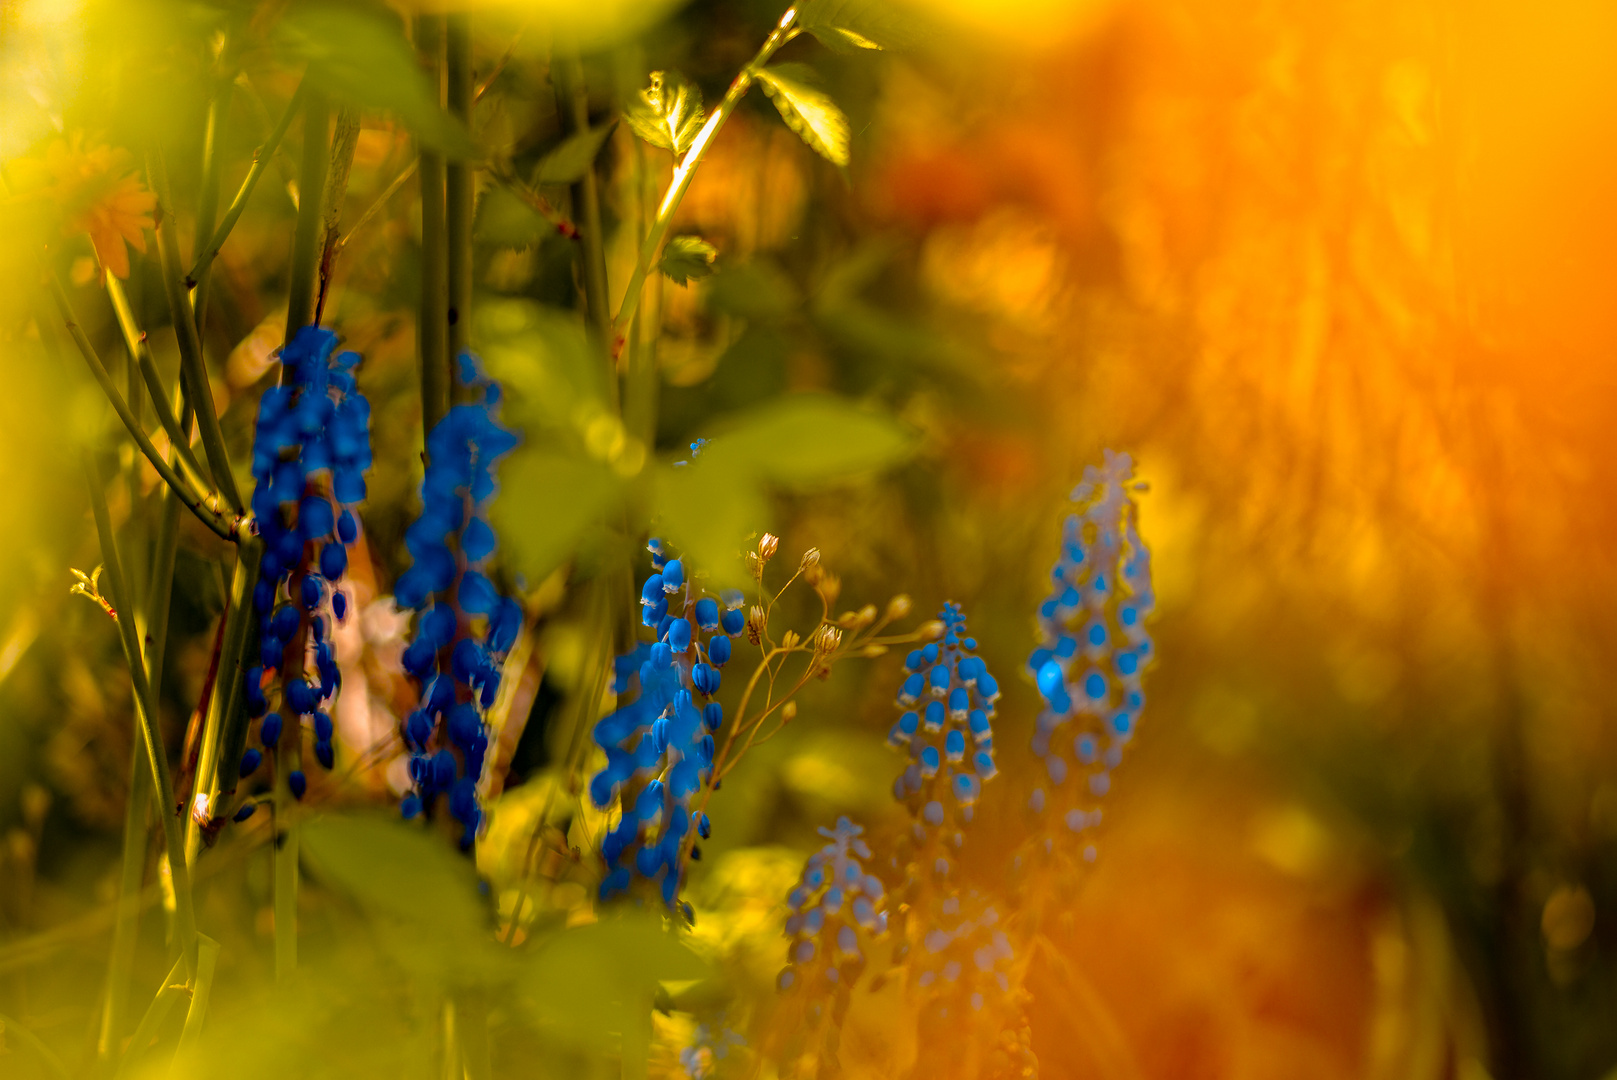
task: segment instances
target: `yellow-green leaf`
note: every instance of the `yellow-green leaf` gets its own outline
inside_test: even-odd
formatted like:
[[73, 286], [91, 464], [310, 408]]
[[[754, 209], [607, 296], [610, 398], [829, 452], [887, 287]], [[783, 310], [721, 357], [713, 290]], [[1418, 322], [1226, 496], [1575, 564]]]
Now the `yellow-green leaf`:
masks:
[[677, 72], [651, 72], [649, 86], [641, 91], [625, 112], [625, 118], [635, 133], [650, 143], [680, 155], [688, 149], [701, 129], [704, 120], [701, 89], [687, 82]]
[[616, 126], [615, 120], [610, 123], [580, 132], [568, 138], [540, 160], [533, 173], [533, 184], [569, 184], [580, 180], [591, 167], [605, 140]]
[[667, 243], [658, 268], [678, 285], [685, 286], [691, 278], [703, 278], [713, 274], [717, 252], [713, 245], [698, 236], [689, 235], [675, 237]]
[[846, 117], [830, 97], [807, 81], [808, 70], [800, 65], [781, 64], [775, 67], [762, 69], [757, 72], [757, 79], [788, 125], [807, 145], [836, 165], [845, 167], [849, 159], [849, 125]]

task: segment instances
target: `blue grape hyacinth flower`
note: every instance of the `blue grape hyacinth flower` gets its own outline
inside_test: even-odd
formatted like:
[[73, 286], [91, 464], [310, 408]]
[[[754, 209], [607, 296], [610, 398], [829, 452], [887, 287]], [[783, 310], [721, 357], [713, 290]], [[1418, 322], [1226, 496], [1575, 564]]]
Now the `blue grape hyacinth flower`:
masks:
[[[1000, 687], [976, 652], [976, 640], [968, 636], [963, 608], [948, 602], [939, 616], [945, 627], [942, 639], [910, 652], [905, 660], [906, 676], [896, 700], [903, 712], [889, 733], [889, 745], [908, 750], [910, 762], [894, 784], [894, 796], [908, 807], [912, 816], [912, 839], [922, 847], [929, 835], [948, 835], [953, 846], [959, 846], [959, 828], [971, 821], [984, 784], [996, 775], [992, 724]], [[947, 874], [949, 857], [936, 852], [932, 872]]]
[[469, 401], [455, 405], [427, 436], [427, 463], [421, 491], [422, 512], [406, 531], [405, 542], [413, 561], [394, 586], [398, 607], [419, 611], [414, 636], [402, 655], [405, 671], [419, 684], [419, 705], [403, 723], [403, 735], [410, 752], [409, 773], [415, 789], [400, 803], [404, 817], [413, 818], [445, 796], [450, 815], [462, 825], [461, 847], [471, 849], [484, 819], [479, 794], [490, 743], [485, 718], [499, 690], [503, 661], [520, 631], [524, 614], [517, 600], [500, 594], [487, 572], [498, 541], [487, 514], [497, 488], [495, 464], [517, 446], [517, 436], [499, 423], [500, 387], [485, 375], [470, 353], [460, 357], [459, 380]]
[[605, 899], [629, 893], [636, 880], [655, 884], [666, 906], [675, 907], [689, 858], [700, 858], [699, 842], [710, 834], [707, 816], [691, 809], [693, 797], [711, 778], [715, 752], [714, 736], [723, 723], [723, 706], [715, 700], [732, 650], [732, 638], [743, 630], [745, 620], [733, 618], [742, 604], [740, 594], [727, 591], [717, 599], [703, 595], [680, 559], [671, 557], [661, 539], [649, 540], [653, 571], [641, 588], [641, 620], [657, 638], [615, 661], [613, 686], [622, 704], [596, 724], [592, 738], [606, 756], [605, 766], [590, 779], [590, 797], [599, 808], [620, 804], [622, 816], [603, 836], [600, 851], [605, 870], [599, 893]]
[[[1150, 555], [1138, 532], [1138, 510], [1132, 494], [1145, 488], [1134, 480], [1134, 465], [1130, 455], [1106, 450], [1102, 466], [1089, 466], [1071, 498], [1077, 505], [1064, 522], [1060, 552], [1052, 573], [1052, 591], [1038, 609], [1039, 643], [1027, 665], [1046, 704], [1038, 720], [1031, 748], [1042, 760], [1045, 775], [1031, 795], [1031, 809], [1050, 818], [1044, 846], [1054, 849], [1054, 833], [1083, 834], [1101, 821], [1098, 803], [1109, 792], [1112, 772], [1135, 733], [1145, 702], [1141, 676], [1154, 657], [1154, 644], [1145, 624], [1155, 608]], [[1092, 844], [1080, 849], [1085, 860], [1095, 857]]]
[[850, 987], [865, 965], [869, 944], [887, 932], [886, 891], [879, 877], [865, 870], [861, 860], [870, 860], [872, 852], [862, 837], [864, 829], [841, 816], [834, 827], [817, 830], [830, 842], [808, 857], [797, 885], [788, 893], [785, 932], [789, 940], [786, 965], [776, 983], [782, 992], [798, 988], [812, 994], [838, 986]]
[[[312, 724], [316, 757], [327, 769], [334, 763], [333, 724], [323, 706], [335, 696], [341, 681], [332, 641], [332, 625], [346, 616], [346, 602], [339, 588], [361, 528], [356, 508], [366, 495], [365, 474], [372, 464], [369, 404], [357, 387], [353, 372], [361, 357], [354, 351], [336, 352], [337, 334], [318, 325], [302, 327], [279, 354], [286, 376], [261, 399], [253, 446], [252, 469], [255, 485], [251, 503], [264, 549], [253, 600], [258, 622], [258, 663], [247, 672], [245, 697], [248, 714], [259, 719], [259, 740], [266, 751], [278, 746], [286, 722]], [[263, 753], [249, 747], [239, 766], [244, 778], [259, 767]], [[302, 783], [293, 782], [293, 791], [301, 796]]]

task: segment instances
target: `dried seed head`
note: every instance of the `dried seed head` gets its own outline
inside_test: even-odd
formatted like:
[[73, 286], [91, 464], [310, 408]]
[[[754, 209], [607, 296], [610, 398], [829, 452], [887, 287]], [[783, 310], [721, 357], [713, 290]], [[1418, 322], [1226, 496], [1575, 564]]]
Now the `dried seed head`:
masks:
[[820, 552], [818, 548], [810, 548], [803, 554], [800, 566], [801, 569], [806, 570], [817, 565], [820, 559]]
[[745, 561], [748, 570], [755, 578], [760, 577], [763, 563], [757, 552], [750, 551], [746, 553]]
[[833, 652], [840, 646], [843, 634], [839, 628], [828, 624], [821, 626], [816, 636], [815, 645], [816, 652], [823, 655]]
[[751, 644], [756, 645], [760, 643], [766, 620], [764, 609], [759, 605], [755, 605], [750, 608], [747, 619], [746, 628], [748, 639]]
[[859, 610], [856, 616], [856, 625], [861, 628], [869, 625], [875, 621], [877, 614], [877, 610], [873, 604], [867, 604]]
[[801, 640], [800, 635], [794, 630], [787, 630], [784, 634], [782, 640], [782, 644], [784, 648], [790, 649], [796, 646]]
[[779, 538], [772, 534], [766, 533], [760, 537], [757, 547], [757, 552], [760, 558], [765, 561], [773, 557], [778, 548]]
[[901, 594], [892, 598], [887, 607], [887, 619], [892, 620], [901, 619], [909, 613], [912, 607], [911, 598], [906, 594]]

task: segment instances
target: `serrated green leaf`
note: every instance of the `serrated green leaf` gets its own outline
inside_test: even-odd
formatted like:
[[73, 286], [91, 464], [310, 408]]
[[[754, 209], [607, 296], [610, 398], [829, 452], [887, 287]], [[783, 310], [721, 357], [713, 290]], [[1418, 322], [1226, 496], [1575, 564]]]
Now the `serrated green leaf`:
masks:
[[637, 135], [653, 144], [681, 156], [689, 148], [704, 123], [701, 90], [675, 72], [651, 72], [649, 86], [641, 91], [625, 112], [625, 118]]
[[846, 166], [849, 159], [849, 125], [846, 117], [831, 98], [808, 81], [813, 73], [801, 65], [783, 64], [758, 70], [756, 77], [788, 125], [807, 145], [837, 166]]
[[619, 502], [621, 483], [610, 467], [600, 462], [547, 450], [522, 448], [501, 469], [502, 495], [492, 505], [491, 515], [509, 565], [527, 576], [530, 582], [540, 582], [571, 556], [584, 536]]
[[717, 251], [715, 247], [697, 235], [676, 236], [668, 242], [659, 263], [659, 269], [679, 286], [686, 286], [691, 278], [704, 278], [713, 274]]
[[890, 415], [861, 408], [848, 401], [827, 395], [803, 393], [777, 399], [746, 413], [731, 427], [718, 429], [702, 457], [712, 463], [733, 460], [769, 482], [791, 486], [814, 486], [877, 472], [907, 458], [915, 450], [915, 435]]
[[927, 26], [916, 15], [913, 9], [900, 9], [887, 0], [806, 0], [799, 7], [798, 25], [814, 35], [829, 48], [842, 53], [857, 53], [872, 49], [902, 49], [921, 44], [930, 36]]
[[306, 63], [308, 76], [313, 83], [344, 102], [392, 112], [428, 146], [453, 160], [475, 157], [476, 148], [466, 126], [440, 106], [398, 22], [354, 7], [324, 4], [305, 4], [292, 9], [279, 24], [279, 33], [288, 51]]
[[571, 184], [583, 178], [593, 164], [605, 140], [616, 127], [616, 119], [605, 125], [577, 133], [565, 140], [540, 160], [533, 173], [532, 184]]

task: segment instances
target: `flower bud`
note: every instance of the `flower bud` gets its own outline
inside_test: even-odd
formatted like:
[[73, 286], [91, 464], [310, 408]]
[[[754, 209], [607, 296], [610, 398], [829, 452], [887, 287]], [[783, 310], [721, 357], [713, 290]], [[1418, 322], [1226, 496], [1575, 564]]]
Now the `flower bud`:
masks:
[[912, 606], [911, 598], [906, 594], [901, 594], [892, 598], [887, 607], [887, 619], [892, 620], [900, 619], [908, 615]]
[[920, 637], [924, 640], [934, 640], [942, 637], [946, 629], [945, 624], [939, 620], [932, 620], [922, 626], [920, 630]]
[[766, 561], [774, 556], [778, 548], [779, 538], [772, 534], [766, 533], [760, 537], [757, 547], [757, 554], [761, 560]]
[[817, 592], [827, 605], [834, 604], [840, 593], [841, 585], [839, 577], [833, 573], [819, 568], [815, 568], [819, 576], [814, 585]]
[[810, 548], [803, 554], [799, 569], [807, 570], [817, 565], [820, 559], [820, 552], [818, 548]]
[[787, 649], [794, 648], [801, 640], [800, 636], [795, 630], [787, 630], [782, 637], [782, 646]]
[[766, 621], [766, 615], [761, 605], [753, 605], [750, 610], [747, 619], [746, 629], [749, 642], [754, 645], [759, 645]]
[[798, 711], [798, 707], [796, 701], [788, 701], [782, 706], [781, 713], [781, 720], [782, 724], [788, 723], [796, 717]]

